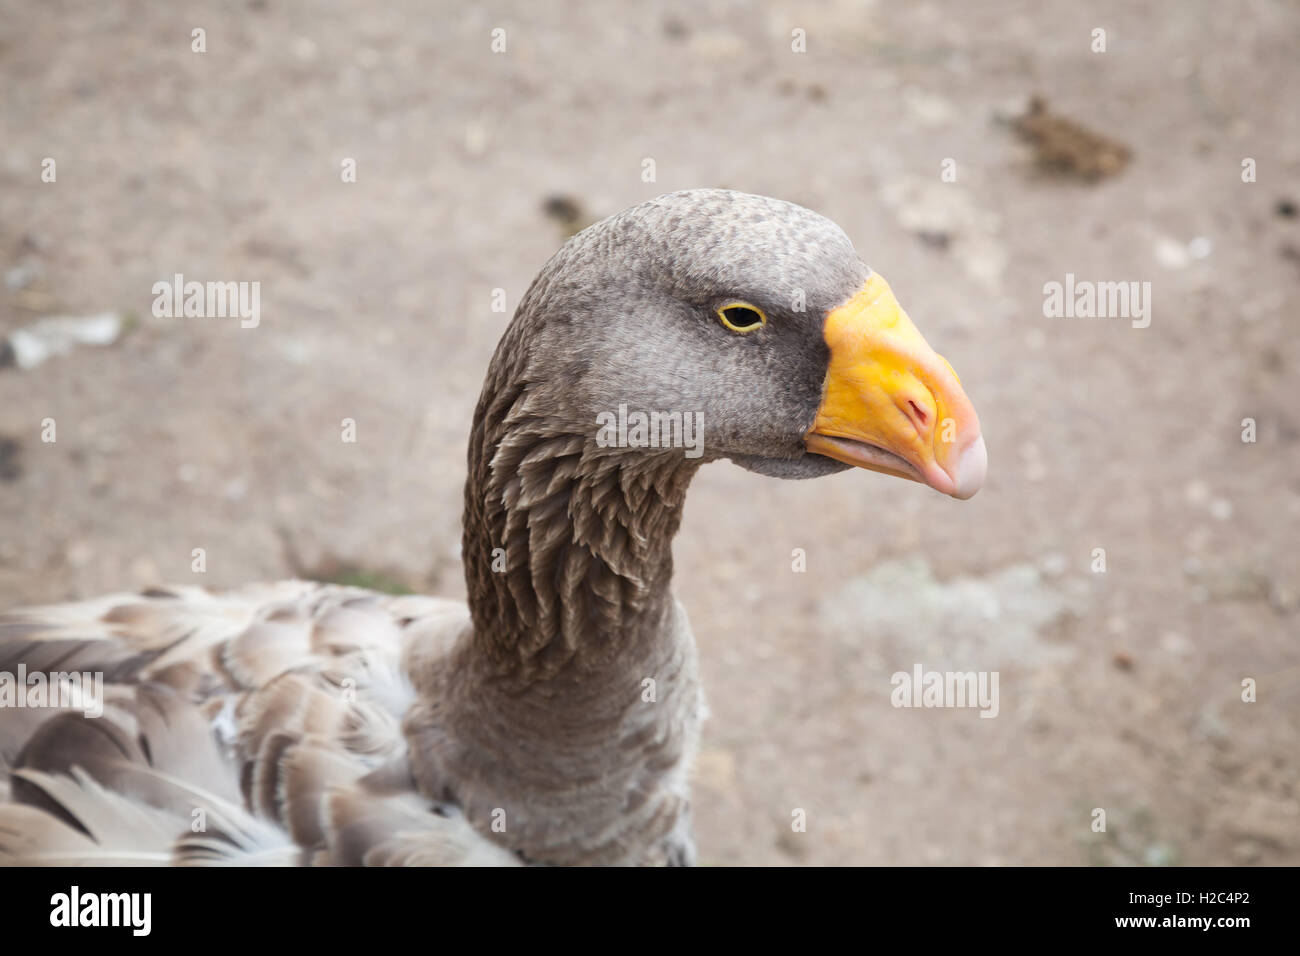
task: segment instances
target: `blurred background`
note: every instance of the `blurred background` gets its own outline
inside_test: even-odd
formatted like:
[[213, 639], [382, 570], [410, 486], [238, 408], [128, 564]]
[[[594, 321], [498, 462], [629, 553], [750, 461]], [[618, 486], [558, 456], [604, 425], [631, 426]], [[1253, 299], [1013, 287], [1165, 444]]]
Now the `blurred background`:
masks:
[[[1300, 280], [1300, 8], [1293, 2], [633, 3], [87, 2], [0, 0], [0, 336], [0, 603], [39, 603], [176, 581], [223, 587], [290, 574], [463, 596], [458, 547], [466, 433], [488, 359], [527, 283], [570, 232], [628, 205], [677, 188], [723, 186], [790, 199], [835, 219], [960, 376], [980, 415], [991, 457], [988, 483], [969, 503], [861, 470], [811, 482], [774, 482], [719, 463], [695, 481], [677, 548], [677, 592], [693, 619], [711, 708], [695, 783], [697, 835], [703, 864], [1300, 864], [1300, 649], [1297, 645], [1300, 473], [1295, 296]], [[914, 666], [1000, 673], [1000, 714], [892, 708], [890, 674]], [[194, 281], [259, 281], [261, 320], [154, 317], [152, 285], [179, 273]], [[1078, 280], [1151, 282], [1150, 327], [1121, 318], [1045, 318], [1044, 283]], [[357, 442], [340, 442], [342, 419], [356, 421]], [[206, 549], [206, 575], [190, 571], [197, 547]], [[794, 809], [806, 811], [807, 833], [791, 832]]]

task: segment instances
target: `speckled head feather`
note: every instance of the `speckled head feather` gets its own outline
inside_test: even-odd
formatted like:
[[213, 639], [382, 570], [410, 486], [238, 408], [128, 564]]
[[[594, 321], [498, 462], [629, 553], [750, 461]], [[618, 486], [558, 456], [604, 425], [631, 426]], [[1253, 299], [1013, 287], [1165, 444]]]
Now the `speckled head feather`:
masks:
[[[594, 435], [595, 414], [626, 404], [629, 409], [702, 414], [705, 460], [728, 456], [762, 471], [805, 458], [802, 436], [811, 424], [821, 397], [829, 354], [821, 329], [827, 312], [852, 296], [869, 274], [844, 232], [827, 218], [789, 202], [724, 190], [702, 189], [669, 194], [634, 207], [594, 225], [571, 239], [547, 264], [527, 292], [500, 347], [484, 394], [500, 389], [506, 376], [529, 391], [544, 390], [550, 426], [574, 434]], [[720, 325], [714, 309], [734, 299], [753, 303], [766, 313], [769, 323], [755, 334], [739, 336]], [[822, 474], [845, 467], [818, 456], [802, 473]], [[803, 476], [791, 466], [788, 477]]]

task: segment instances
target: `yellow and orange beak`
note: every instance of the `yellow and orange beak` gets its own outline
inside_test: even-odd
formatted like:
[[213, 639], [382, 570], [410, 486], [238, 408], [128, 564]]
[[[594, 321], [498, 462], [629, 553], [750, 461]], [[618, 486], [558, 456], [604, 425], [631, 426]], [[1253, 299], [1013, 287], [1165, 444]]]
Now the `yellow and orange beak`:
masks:
[[828, 313], [823, 332], [831, 354], [822, 403], [805, 441], [807, 450], [856, 466], [925, 483], [943, 493], [962, 499], [973, 497], [984, 481], [988, 459], [977, 416], [952, 367], [926, 343], [881, 277], [873, 274], [851, 300]]

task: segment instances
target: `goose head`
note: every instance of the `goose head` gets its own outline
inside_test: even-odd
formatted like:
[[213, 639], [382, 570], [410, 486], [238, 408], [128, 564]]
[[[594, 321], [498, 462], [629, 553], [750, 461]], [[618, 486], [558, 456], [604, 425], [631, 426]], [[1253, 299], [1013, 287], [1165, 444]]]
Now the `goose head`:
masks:
[[[542, 388], [552, 428], [569, 434], [592, 435], [613, 423], [634, 422], [627, 454], [727, 459], [755, 472], [786, 478], [814, 477], [857, 467], [918, 481], [954, 498], [971, 498], [982, 484], [988, 460], [976, 413], [951, 365], [925, 342], [885, 281], [862, 262], [845, 233], [829, 219], [792, 203], [725, 190], [702, 189], [669, 194], [628, 209], [581, 232], [557, 253], [528, 291], [507, 340], [513, 354], [524, 354], [522, 380]], [[683, 416], [693, 448], [647, 446], [635, 439], [638, 412], [667, 432]]]

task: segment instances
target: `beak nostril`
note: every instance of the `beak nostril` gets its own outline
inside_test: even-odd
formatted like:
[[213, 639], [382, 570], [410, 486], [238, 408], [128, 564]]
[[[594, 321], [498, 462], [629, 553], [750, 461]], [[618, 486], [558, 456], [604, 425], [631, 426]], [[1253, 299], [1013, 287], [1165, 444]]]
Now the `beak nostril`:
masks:
[[925, 410], [914, 401], [909, 399], [908, 404], [912, 413], [912, 417], [916, 420], [919, 425], [925, 425], [928, 421], [928, 416]]

